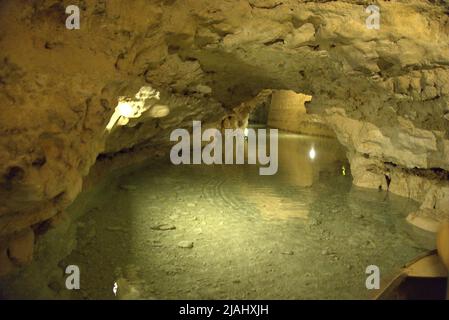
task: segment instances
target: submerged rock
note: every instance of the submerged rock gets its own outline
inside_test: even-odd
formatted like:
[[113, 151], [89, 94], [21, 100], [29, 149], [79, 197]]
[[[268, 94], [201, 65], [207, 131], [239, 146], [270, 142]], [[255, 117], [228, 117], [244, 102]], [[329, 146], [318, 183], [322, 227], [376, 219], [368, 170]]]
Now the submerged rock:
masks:
[[153, 230], [166, 231], [171, 230], [175, 230], [176, 228], [176, 226], [169, 224], [159, 224], [161, 225], [157, 225], [150, 228]]
[[446, 215], [439, 211], [434, 209], [421, 209], [411, 213], [407, 217], [407, 221], [412, 224], [420, 228], [430, 232], [437, 232], [440, 226], [441, 222], [445, 219]]
[[181, 248], [186, 248], [190, 249], [193, 248], [194, 244], [192, 241], [188, 241], [184, 240], [185, 241], [181, 241], [176, 245]]
[[128, 232], [128, 230], [122, 227], [116, 226], [111, 226], [106, 228], [107, 231], [116, 232], [126, 232], [124, 233]]
[[120, 189], [130, 191], [137, 190], [137, 186], [133, 185], [120, 185], [120, 187], [119, 185]]

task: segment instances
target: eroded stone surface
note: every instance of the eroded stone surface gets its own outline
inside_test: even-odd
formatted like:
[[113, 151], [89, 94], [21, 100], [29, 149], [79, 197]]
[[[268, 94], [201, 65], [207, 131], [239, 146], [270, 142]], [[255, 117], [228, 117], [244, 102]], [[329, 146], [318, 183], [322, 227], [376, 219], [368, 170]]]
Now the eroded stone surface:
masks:
[[322, 116], [317, 114], [311, 114], [307, 113], [306, 103], [310, 103], [312, 96], [310, 96], [285, 90], [276, 90], [273, 93], [268, 114], [268, 126], [292, 132], [314, 135], [333, 137], [335, 136], [334, 132], [330, 129]]
[[[446, 151], [445, 147], [449, 140], [443, 138], [442, 132], [418, 129], [409, 121], [398, 116], [398, 125], [393, 128], [387, 127], [378, 127], [371, 123], [348, 118], [343, 109], [331, 108], [326, 111], [326, 120], [334, 130], [339, 140], [347, 147], [354, 184], [362, 187], [383, 189], [421, 202], [421, 210], [410, 214], [408, 221], [426, 230], [435, 232], [438, 228], [438, 223], [449, 216], [449, 182], [447, 172], [448, 162], [441, 160]], [[441, 170], [434, 170], [433, 163], [441, 163]]]

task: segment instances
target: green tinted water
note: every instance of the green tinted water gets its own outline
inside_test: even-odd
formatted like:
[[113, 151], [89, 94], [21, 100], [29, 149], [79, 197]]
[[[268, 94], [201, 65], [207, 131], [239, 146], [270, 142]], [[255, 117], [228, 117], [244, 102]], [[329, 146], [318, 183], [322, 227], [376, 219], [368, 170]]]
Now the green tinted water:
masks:
[[[76, 224], [77, 240], [76, 249], [60, 263], [61, 278], [53, 281], [55, 297], [65, 296], [63, 267], [68, 264], [79, 265], [81, 272], [81, 290], [70, 293], [69, 297], [95, 299], [116, 298], [169, 299], [365, 299], [375, 294], [365, 288], [365, 270], [368, 265], [378, 265], [384, 280], [395, 273], [399, 267], [420, 253], [433, 247], [433, 236], [410, 225], [405, 220], [406, 215], [417, 208], [416, 202], [382, 191], [357, 188], [351, 184], [351, 176], [344, 149], [333, 139], [312, 137], [282, 133], [279, 138], [279, 172], [273, 176], [259, 176], [257, 167], [252, 165], [188, 165], [174, 166], [165, 158], [116, 172], [95, 188], [82, 196], [71, 208], [71, 215], [83, 215]], [[310, 159], [309, 153], [312, 146], [316, 152], [315, 160]], [[114, 282], [118, 287], [118, 296], [113, 295]]]

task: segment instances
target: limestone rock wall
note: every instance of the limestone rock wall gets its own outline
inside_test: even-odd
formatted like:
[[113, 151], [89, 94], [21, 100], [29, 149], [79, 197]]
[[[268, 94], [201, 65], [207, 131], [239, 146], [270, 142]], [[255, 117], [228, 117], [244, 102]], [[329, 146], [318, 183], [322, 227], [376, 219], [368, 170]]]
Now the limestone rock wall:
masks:
[[[367, 172], [370, 164], [355, 160], [366, 155], [381, 164], [387, 162], [404, 169], [401, 174], [411, 176], [405, 169], [448, 169], [448, 153], [449, 27], [448, 7], [442, 2], [414, 0], [380, 1], [381, 25], [379, 30], [368, 29], [365, 24], [367, 16], [365, 9], [372, 1], [224, 0], [191, 0], [179, 1], [157, 0], [80, 0], [81, 26], [80, 30], [67, 30], [65, 8], [74, 2], [66, 0], [42, 0], [26, 1], [4, 0], [0, 2], [0, 235], [0, 269], [9, 264], [21, 265], [27, 258], [11, 256], [11, 247], [25, 243], [32, 248], [31, 237], [22, 238], [22, 232], [40, 235], [80, 192], [83, 179], [99, 154], [164, 142], [171, 128], [183, 126], [194, 118], [219, 126], [245, 126], [250, 109], [242, 103], [255, 97], [264, 89], [285, 89], [312, 95], [313, 99], [308, 107], [311, 113], [322, 114], [326, 109], [335, 107], [343, 109], [341, 125], [330, 118], [339, 139], [353, 154], [352, 163]], [[105, 131], [120, 97], [133, 97], [142, 86], [149, 86], [161, 92], [161, 102], [169, 107], [171, 113], [162, 119], [149, 118], [136, 120], [132, 126], [123, 126], [110, 132]], [[344, 127], [353, 121], [372, 128], [368, 143], [361, 143], [345, 135], [354, 130]]]
[[312, 100], [312, 96], [307, 95], [287, 90], [277, 90], [273, 93], [268, 115], [268, 126], [298, 133], [323, 136], [334, 137], [334, 133], [328, 126], [320, 114], [308, 114], [305, 104], [310, 102]]
[[449, 176], [448, 172], [449, 158], [449, 151], [447, 147], [449, 140], [445, 138], [445, 133], [437, 130], [426, 130], [416, 128], [411, 121], [398, 116], [394, 128], [388, 125], [378, 126], [368, 122], [348, 118], [343, 109], [331, 108], [326, 111], [326, 121], [336, 133], [338, 139], [348, 150], [348, 158], [351, 164], [351, 172], [353, 176], [353, 183], [359, 187], [376, 188], [390, 191], [396, 194], [413, 199], [421, 203], [420, 211], [411, 213], [408, 220], [420, 227], [433, 232], [437, 231], [440, 220], [449, 218]]

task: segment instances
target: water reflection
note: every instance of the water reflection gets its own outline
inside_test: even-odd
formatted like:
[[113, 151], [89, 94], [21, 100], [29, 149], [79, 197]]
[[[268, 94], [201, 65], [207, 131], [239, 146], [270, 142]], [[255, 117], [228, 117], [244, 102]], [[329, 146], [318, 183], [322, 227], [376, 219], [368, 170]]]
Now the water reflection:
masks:
[[[278, 155], [279, 167], [277, 175], [270, 178], [262, 177], [255, 178], [251, 176], [246, 178], [249, 183], [242, 186], [247, 201], [251, 202], [260, 212], [263, 218], [274, 220], [284, 220], [293, 218], [308, 219], [310, 215], [310, 207], [315, 198], [312, 194], [314, 190], [309, 190], [315, 183], [338, 176], [346, 176], [348, 165], [345, 155], [345, 150], [335, 139], [315, 137], [279, 132], [279, 139]], [[309, 156], [312, 149], [315, 153], [313, 159]], [[344, 175], [342, 167], [346, 169]]]
[[[324, 179], [330, 175], [341, 175], [341, 167], [348, 166], [345, 154], [345, 149], [339, 144], [337, 140], [330, 138], [313, 137], [286, 133], [281, 133], [279, 141], [279, 174], [285, 181], [292, 185], [304, 187], [308, 187], [321, 178]], [[311, 149], [315, 151], [315, 156], [311, 160], [310, 153]]]
[[[136, 190], [111, 194], [104, 193], [103, 203], [96, 203], [98, 214], [89, 216], [100, 226], [110, 226], [112, 217], [117, 219], [112, 226], [130, 229], [130, 233], [108, 232], [97, 237], [105, 244], [94, 243], [91, 248], [83, 249], [80, 265], [84, 256], [94, 257], [100, 262], [90, 264], [85, 273], [86, 281], [97, 285], [96, 275], [105, 273], [103, 267], [106, 261], [114, 268], [130, 265], [142, 266], [140, 277], [148, 287], [142, 286], [142, 296], [161, 298], [266, 298], [361, 298], [369, 294], [364, 286], [366, 265], [377, 264], [385, 275], [415, 256], [426, 242], [425, 238], [405, 222], [405, 214], [417, 205], [405, 199], [391, 195], [385, 199], [385, 192], [357, 188], [353, 187], [344, 148], [334, 139], [313, 137], [279, 132], [278, 174], [262, 177], [256, 165], [193, 165], [175, 166], [170, 163], [150, 163], [122, 174], [119, 183], [136, 185]], [[170, 231], [154, 231], [151, 226], [163, 224], [174, 224], [177, 228]], [[186, 240], [195, 242], [192, 249], [179, 249], [178, 243]], [[312, 146], [316, 157], [312, 160], [309, 155]], [[103, 295], [98, 288], [93, 294]], [[121, 243], [120, 248], [109, 244]], [[113, 295], [109, 286], [107, 294]], [[108, 183], [107, 190], [114, 184]]]
[[[76, 248], [64, 261], [79, 266], [83, 273], [82, 291], [59, 291], [77, 298], [115, 298], [112, 289], [115, 281], [121, 287], [128, 283], [131, 288], [136, 288], [140, 298], [173, 299], [268, 299], [364, 298], [370, 294], [364, 286], [366, 265], [378, 265], [386, 277], [435, 241], [405, 222], [406, 213], [417, 208], [416, 204], [406, 199], [374, 190], [353, 187], [343, 147], [335, 140], [279, 132], [279, 172], [272, 176], [260, 176], [256, 165], [174, 165], [167, 159], [155, 160], [114, 173], [91, 192], [85, 204], [80, 197], [70, 209], [71, 217], [83, 209], [85, 214], [78, 223]], [[48, 288], [48, 283], [31, 283], [34, 288]], [[193, 248], [178, 247], [185, 241], [194, 242]], [[166, 230], [154, 230], [159, 225], [175, 226]], [[50, 269], [52, 273], [63, 275], [60, 269]], [[309, 158], [312, 146], [315, 151], [315, 159]], [[64, 285], [65, 279], [57, 279]]]

